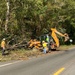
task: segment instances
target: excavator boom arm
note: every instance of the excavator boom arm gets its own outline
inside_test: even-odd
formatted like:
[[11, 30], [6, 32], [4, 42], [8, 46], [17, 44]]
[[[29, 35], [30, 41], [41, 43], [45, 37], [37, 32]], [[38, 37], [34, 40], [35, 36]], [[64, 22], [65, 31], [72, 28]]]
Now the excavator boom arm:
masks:
[[52, 36], [55, 42], [57, 47], [59, 47], [59, 39], [57, 37], [56, 33], [61, 36], [65, 38], [65, 42], [66, 41], [70, 38], [69, 37], [67, 33], [63, 34], [57, 31], [56, 28], [51, 28], [52, 34]]

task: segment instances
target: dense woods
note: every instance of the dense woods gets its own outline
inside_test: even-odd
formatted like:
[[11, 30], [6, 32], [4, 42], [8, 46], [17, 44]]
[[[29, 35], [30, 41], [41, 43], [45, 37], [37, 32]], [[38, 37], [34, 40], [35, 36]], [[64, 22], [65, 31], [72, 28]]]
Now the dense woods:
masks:
[[65, 32], [69, 34], [70, 38], [73, 39], [73, 43], [75, 43], [75, 0], [0, 0], [0, 40], [5, 37], [8, 41], [13, 39], [16, 41], [14, 42], [19, 42], [23, 40], [24, 39], [28, 40], [29, 39], [33, 36], [36, 37], [38, 37], [43, 34], [49, 31], [51, 27], [53, 27], [55, 25], [57, 29], [58, 30], [63, 33], [65, 33]]

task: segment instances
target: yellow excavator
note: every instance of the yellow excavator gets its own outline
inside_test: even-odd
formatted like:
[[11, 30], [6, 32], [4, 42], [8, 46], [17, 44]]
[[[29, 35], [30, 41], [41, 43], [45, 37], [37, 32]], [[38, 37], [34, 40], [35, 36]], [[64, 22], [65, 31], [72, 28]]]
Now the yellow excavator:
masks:
[[65, 38], [64, 42], [68, 41], [69, 37], [67, 33], [63, 34], [57, 31], [56, 28], [51, 28], [52, 33], [51, 34], [52, 37], [55, 43], [54, 45], [57, 47], [59, 47], [60, 43], [59, 42], [59, 38], [58, 40], [57, 34]]
[[[41, 36], [40, 35], [40, 40], [32, 39], [34, 40], [31, 39], [28, 44], [29, 44], [29, 47], [32, 48], [34, 47], [38, 49], [41, 49], [42, 45], [43, 40], [44, 41], [48, 43], [49, 50], [50, 49], [57, 49], [55, 48], [59, 47], [60, 44], [59, 39], [57, 36], [57, 34], [65, 38], [64, 42], [66, 42], [69, 38], [68, 34], [67, 33], [63, 34], [57, 31], [56, 28], [52, 28], [50, 29], [51, 31], [50, 36], [49, 34], [45, 34]], [[47, 37], [48, 35], [48, 39]]]

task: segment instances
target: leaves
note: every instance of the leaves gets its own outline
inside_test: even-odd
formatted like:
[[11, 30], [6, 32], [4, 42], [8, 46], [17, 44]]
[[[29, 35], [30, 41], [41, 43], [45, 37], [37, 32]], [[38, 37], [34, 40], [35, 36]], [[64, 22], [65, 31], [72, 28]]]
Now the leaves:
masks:
[[[75, 30], [75, 1], [73, 0], [67, 0], [69, 1], [65, 0], [10, 0], [10, 13], [9, 18], [8, 29], [8, 33], [6, 33], [10, 35], [8, 36], [12, 35], [16, 35], [21, 37], [22, 36], [29, 37], [29, 38], [33, 35], [38, 36], [42, 35], [44, 32], [44, 30], [48, 31], [52, 27], [55, 25], [58, 30], [63, 31], [64, 34], [65, 32], [69, 33], [70, 37], [73, 38], [74, 41], [75, 34], [72, 32], [74, 32]], [[4, 28], [6, 16], [6, 0], [0, 0], [0, 34], [2, 35], [1, 31], [2, 32], [5, 33], [4, 30], [5, 32]], [[74, 34], [72, 35], [71, 35], [72, 33]]]

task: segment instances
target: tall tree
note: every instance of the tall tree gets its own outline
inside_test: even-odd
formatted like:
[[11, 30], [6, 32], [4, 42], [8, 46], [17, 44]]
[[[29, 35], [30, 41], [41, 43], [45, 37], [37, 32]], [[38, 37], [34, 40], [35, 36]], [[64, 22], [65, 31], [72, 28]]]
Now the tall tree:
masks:
[[8, 31], [8, 27], [9, 17], [9, 0], [6, 0], [6, 5], [7, 9], [6, 16], [5, 28], [6, 33]]

